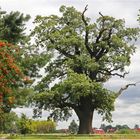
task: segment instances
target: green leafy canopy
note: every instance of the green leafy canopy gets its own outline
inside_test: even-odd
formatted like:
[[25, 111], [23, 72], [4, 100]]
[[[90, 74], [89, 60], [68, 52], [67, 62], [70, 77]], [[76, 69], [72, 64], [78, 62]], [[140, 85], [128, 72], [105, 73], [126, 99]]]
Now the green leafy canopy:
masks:
[[[92, 111], [96, 110], [102, 115], [104, 115], [104, 119], [111, 121], [111, 113], [114, 109], [114, 102], [116, 98], [118, 93], [111, 92], [103, 86], [103, 83], [107, 81], [113, 76], [118, 76], [123, 78], [126, 74], [125, 67], [130, 65], [130, 60], [131, 56], [135, 51], [134, 40], [135, 42], [137, 38], [139, 33], [139, 28], [131, 28], [125, 27], [125, 22], [121, 19], [116, 19], [112, 17], [108, 16], [103, 16], [100, 12], [100, 17], [93, 23], [90, 18], [85, 17], [85, 13], [87, 9], [87, 6], [83, 12], [78, 11], [73, 7], [60, 6], [60, 10], [61, 16], [53, 15], [43, 17], [41, 16], [37, 16], [34, 22], [36, 26], [31, 35], [35, 38], [34, 50], [42, 48], [44, 53], [50, 55], [50, 59], [47, 59], [48, 63], [44, 63], [43, 68], [45, 68], [45, 73], [42, 77], [42, 79], [36, 87], [37, 93], [34, 101], [39, 109], [50, 109], [54, 111], [52, 115], [64, 118], [70, 116], [69, 111], [73, 109], [77, 112], [84, 112], [84, 110], [88, 110]], [[62, 111], [64, 113], [64, 117], [62, 117]], [[60, 113], [61, 115], [57, 115]]]

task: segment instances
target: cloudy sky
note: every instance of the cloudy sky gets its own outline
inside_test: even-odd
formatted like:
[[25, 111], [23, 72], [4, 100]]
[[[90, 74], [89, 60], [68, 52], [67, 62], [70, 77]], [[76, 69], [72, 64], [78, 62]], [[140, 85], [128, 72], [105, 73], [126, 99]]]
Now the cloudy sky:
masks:
[[[78, 9], [78, 10], [83, 11], [84, 7], [88, 4], [88, 11], [86, 12], [86, 16], [90, 17], [94, 22], [99, 15], [98, 12], [102, 12], [102, 14], [107, 15], [113, 16], [117, 18], [121, 18], [126, 20], [126, 26], [134, 27], [139, 26], [137, 20], [138, 10], [139, 12], [140, 6], [140, 0], [0, 0], [0, 7], [4, 10], [9, 11], [7, 12], [14, 11], [18, 11], [22, 12], [26, 14], [30, 14], [32, 18], [28, 24], [27, 23], [28, 31], [33, 27], [32, 22], [36, 15], [42, 15], [59, 14], [59, 7], [62, 5], [73, 6]], [[119, 124], [126, 124], [130, 126], [130, 127], [134, 127], [135, 123], [140, 125], [140, 84], [135, 87], [131, 87], [120, 96], [115, 103], [115, 110], [113, 113], [113, 121], [112, 125]], [[117, 90], [126, 84], [135, 82], [140, 81], [140, 46], [139, 40], [136, 44], [137, 46], [137, 50], [135, 54], [132, 58], [132, 62], [128, 70], [130, 72], [128, 76], [127, 75], [125, 79], [114, 78], [109, 81], [106, 85], [109, 89], [116, 90]], [[101, 123], [103, 123], [100, 116], [95, 113], [93, 123], [94, 127], [99, 127]], [[71, 121], [74, 117], [76, 121], [77, 119], [76, 115], [73, 115], [73, 118], [71, 118], [68, 122], [60, 122], [58, 125], [59, 128], [66, 128], [69, 124], [70, 120]], [[31, 114], [31, 110], [29, 109], [19, 109], [19, 108], [15, 110], [19, 115], [21, 112], [25, 112], [29, 117]], [[47, 115], [48, 113], [44, 112], [43, 116]]]

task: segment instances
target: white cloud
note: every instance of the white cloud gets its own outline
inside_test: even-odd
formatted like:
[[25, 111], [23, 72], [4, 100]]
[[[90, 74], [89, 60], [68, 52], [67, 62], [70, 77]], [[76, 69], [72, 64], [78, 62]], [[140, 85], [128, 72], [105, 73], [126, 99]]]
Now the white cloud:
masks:
[[127, 124], [132, 128], [133, 128], [135, 124], [139, 124], [140, 120], [139, 118], [140, 114], [139, 111], [140, 113], [140, 104], [139, 102], [135, 103], [127, 104], [120, 99], [118, 99], [116, 103], [116, 108], [114, 112], [113, 113], [113, 119], [114, 123], [112, 124]]
[[25, 114], [30, 118], [32, 118], [33, 114], [32, 109], [30, 108], [15, 108], [17, 109], [12, 109], [12, 111], [16, 112], [16, 114], [20, 117], [22, 113]]

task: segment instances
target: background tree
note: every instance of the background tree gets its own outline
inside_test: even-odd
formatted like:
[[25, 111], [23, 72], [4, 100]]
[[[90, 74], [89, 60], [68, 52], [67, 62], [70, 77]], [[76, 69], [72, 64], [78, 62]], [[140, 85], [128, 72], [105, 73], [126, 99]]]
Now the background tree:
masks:
[[31, 132], [31, 126], [30, 128], [31, 124], [31, 120], [27, 118], [28, 117], [24, 114], [22, 114], [21, 117], [18, 122], [18, 128], [21, 134], [26, 134]]
[[[0, 119], [0, 132], [3, 133], [1, 132], [5, 133], [9, 133], [16, 132], [18, 131], [17, 128], [17, 124], [16, 124], [19, 118], [18, 117], [15, 112], [11, 112], [9, 113], [5, 113], [0, 115], [1, 116]], [[3, 114], [3, 118], [2, 116]]]
[[[103, 115], [103, 119], [111, 121], [111, 113], [114, 109], [114, 102], [117, 97], [121, 94], [123, 90], [127, 89], [129, 85], [122, 88], [116, 93], [105, 88], [104, 83], [109, 80], [112, 76], [116, 76], [124, 78], [127, 73], [125, 70], [125, 66], [129, 66], [130, 62], [130, 56], [134, 53], [135, 49], [133, 43], [137, 38], [138, 32], [138, 28], [126, 28], [124, 20], [118, 19], [100, 14], [100, 17], [93, 24], [90, 19], [85, 16], [85, 13], [87, 9], [87, 5], [83, 12], [79, 12], [73, 7], [61, 6], [60, 10], [61, 16], [54, 15], [46, 16], [47, 17], [38, 16], [35, 20], [36, 26], [32, 34], [35, 40], [34, 49], [36, 50], [42, 48], [43, 54], [47, 54], [51, 56], [50, 60], [42, 66], [45, 70], [45, 75], [43, 72], [43, 77], [39, 84], [36, 87], [37, 93], [35, 99], [36, 106], [39, 110], [42, 109], [49, 109], [54, 110], [50, 116], [56, 119], [66, 119], [73, 113], [69, 112], [73, 109], [77, 115], [79, 119], [79, 129], [78, 133], [90, 133], [92, 126], [93, 113], [96, 109], [99, 114]], [[46, 60], [45, 58], [42, 60]], [[55, 84], [51, 83], [55, 82]]]
[[30, 16], [29, 15], [23, 16], [25, 15], [21, 13], [17, 11], [18, 12], [13, 12], [13, 11], [7, 14], [7, 12], [0, 9], [0, 38], [1, 40], [5, 40], [14, 45], [16, 45], [20, 43], [21, 44], [25, 44], [25, 39], [26, 41], [27, 35], [25, 33], [26, 27], [25, 29], [25, 24], [30, 18]]
[[9, 108], [10, 110], [12, 106], [14, 101], [14, 96], [12, 90], [12, 88], [16, 87], [18, 84], [18, 80], [19, 82], [21, 77], [22, 79], [22, 73], [19, 67], [18, 63], [16, 59], [16, 57], [18, 54], [18, 49], [17, 47], [5, 42], [2, 42], [1, 40], [0, 45], [0, 110], [5, 112], [9, 112]]
[[20, 97], [19, 96], [19, 95], [20, 94], [16, 95], [18, 87], [19, 87], [21, 83], [21, 79], [23, 79], [23, 69], [22, 60], [24, 55], [23, 54], [23, 46], [20, 46], [27, 42], [27, 37], [25, 34], [25, 23], [29, 20], [30, 16], [28, 15], [25, 16], [19, 12], [12, 12], [8, 14], [4, 11], [0, 10], [0, 40], [3, 40], [1, 41], [0, 42], [0, 105], [1, 103], [0, 109], [5, 112], [9, 112], [13, 106], [14, 105], [17, 103], [19, 103], [19, 101], [15, 100], [16, 96]]
[[110, 125], [101, 124], [100, 128], [102, 129], [106, 132], [113, 132], [114, 134], [115, 131], [126, 130], [130, 129], [128, 125], [124, 124], [126, 125], [118, 125], [114, 126]]
[[101, 124], [100, 129], [103, 129], [106, 133], [106, 125], [105, 124]]
[[25, 79], [25, 74], [23, 70], [25, 67], [22, 62], [24, 57], [25, 45], [27, 43], [28, 39], [27, 35], [25, 33], [25, 23], [29, 20], [30, 16], [28, 15], [25, 16], [19, 12], [12, 12], [8, 14], [0, 9], [0, 123], [1, 127], [0, 129], [5, 133], [7, 133], [13, 131], [17, 131], [17, 126], [15, 123], [16, 115], [15, 117], [14, 113], [10, 112], [12, 108], [23, 105], [27, 102], [27, 96], [32, 90], [21, 88], [22, 85], [23, 87], [23, 82], [28, 82], [28, 79]]
[[135, 124], [134, 129], [139, 129], [139, 125], [137, 124]]
[[76, 134], [78, 131], [78, 126], [76, 122], [74, 121], [76, 120], [72, 120], [72, 121], [69, 126], [69, 129], [70, 133]]
[[121, 125], [117, 125], [115, 126], [116, 130], [118, 130], [122, 129], [122, 126]]

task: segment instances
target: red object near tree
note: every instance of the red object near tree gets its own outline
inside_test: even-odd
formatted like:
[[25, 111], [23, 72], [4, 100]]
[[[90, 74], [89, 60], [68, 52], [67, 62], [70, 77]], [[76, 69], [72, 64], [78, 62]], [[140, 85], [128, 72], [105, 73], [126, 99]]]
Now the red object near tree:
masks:
[[93, 133], [98, 134], [105, 134], [105, 131], [103, 129], [99, 129], [93, 128], [92, 131]]
[[134, 130], [140, 133], [140, 128], [137, 128]]

